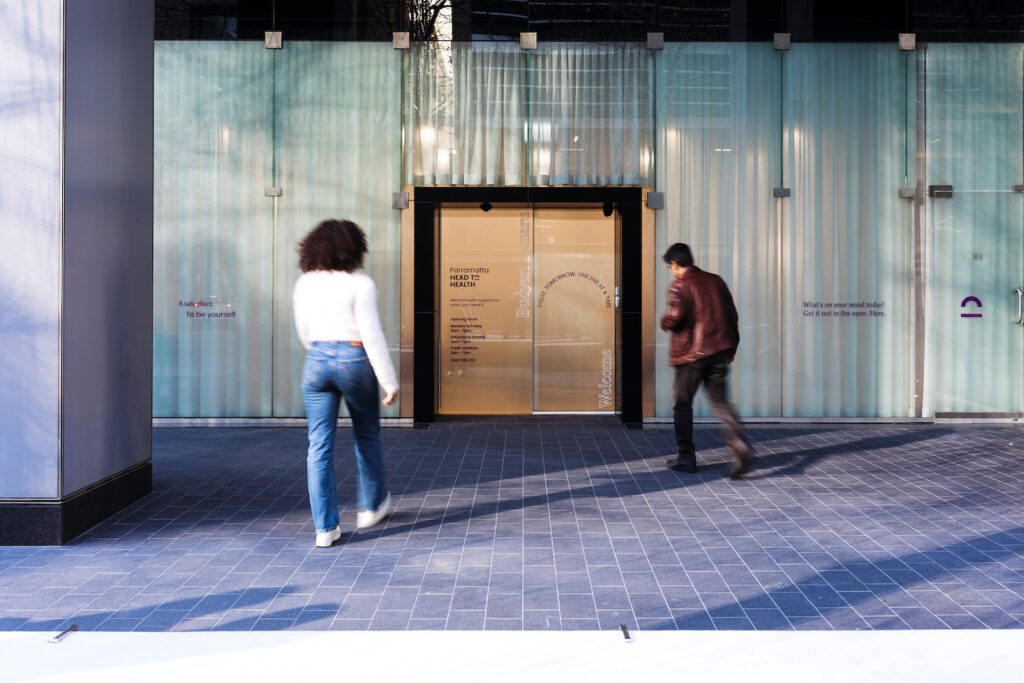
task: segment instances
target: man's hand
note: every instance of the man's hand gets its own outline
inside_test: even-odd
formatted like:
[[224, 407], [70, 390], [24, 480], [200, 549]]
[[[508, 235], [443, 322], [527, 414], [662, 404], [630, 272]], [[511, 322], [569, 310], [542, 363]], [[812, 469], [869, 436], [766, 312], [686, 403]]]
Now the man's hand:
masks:
[[391, 392], [386, 395], [382, 402], [384, 406], [389, 406], [394, 403], [396, 399], [398, 394], [397, 390]]

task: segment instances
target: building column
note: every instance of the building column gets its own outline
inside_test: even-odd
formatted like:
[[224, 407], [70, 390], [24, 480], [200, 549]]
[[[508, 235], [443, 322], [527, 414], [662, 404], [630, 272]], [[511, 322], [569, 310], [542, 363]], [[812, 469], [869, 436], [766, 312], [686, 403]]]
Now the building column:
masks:
[[153, 112], [153, 4], [136, 0], [0, 0], [0, 157], [0, 384], [0, 545], [63, 544], [151, 491]]

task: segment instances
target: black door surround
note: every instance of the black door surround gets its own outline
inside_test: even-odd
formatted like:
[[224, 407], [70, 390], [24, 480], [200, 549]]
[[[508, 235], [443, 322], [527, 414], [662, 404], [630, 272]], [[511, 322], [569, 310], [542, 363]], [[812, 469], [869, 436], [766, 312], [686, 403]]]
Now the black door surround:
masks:
[[622, 421], [631, 426], [640, 426], [642, 422], [642, 187], [416, 187], [414, 195], [414, 289], [413, 414], [414, 422], [420, 424], [432, 422], [436, 414], [437, 377], [436, 318], [437, 282], [435, 277], [437, 233], [441, 205], [449, 203], [485, 203], [543, 204], [610, 203], [618, 210], [621, 222], [620, 249], [620, 343], [619, 372], [620, 400], [619, 411]]

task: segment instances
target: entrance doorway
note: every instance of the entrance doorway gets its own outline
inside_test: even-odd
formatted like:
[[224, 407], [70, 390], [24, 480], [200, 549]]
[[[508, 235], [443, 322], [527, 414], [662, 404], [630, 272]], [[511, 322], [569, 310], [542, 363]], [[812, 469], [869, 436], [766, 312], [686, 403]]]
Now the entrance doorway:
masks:
[[406, 377], [412, 377], [412, 417], [417, 424], [433, 421], [438, 414], [527, 414], [553, 412], [615, 412], [624, 423], [640, 427], [646, 400], [652, 399], [653, 380], [645, 381], [654, 341], [644, 339], [644, 315], [651, 317], [649, 296], [654, 276], [644, 265], [653, 241], [653, 214], [643, 209], [644, 191], [638, 187], [415, 187], [411, 203], [413, 211], [410, 262], [413, 305]]
[[615, 412], [617, 405], [618, 310], [619, 294], [617, 240], [619, 221], [611, 205], [539, 206], [538, 205], [446, 204], [440, 210], [438, 245], [439, 261], [438, 296], [438, 412], [442, 414], [510, 414]]

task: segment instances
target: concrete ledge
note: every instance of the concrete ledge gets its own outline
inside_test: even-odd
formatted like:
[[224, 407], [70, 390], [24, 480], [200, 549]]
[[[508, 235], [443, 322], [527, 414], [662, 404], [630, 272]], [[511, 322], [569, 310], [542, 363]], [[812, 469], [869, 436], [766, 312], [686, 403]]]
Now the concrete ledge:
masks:
[[[200, 427], [223, 428], [229, 427], [296, 428], [304, 428], [308, 425], [306, 418], [153, 418], [152, 423], [153, 428], [191, 428]], [[380, 418], [381, 427], [396, 428], [410, 428], [414, 427], [412, 418]], [[338, 427], [350, 427], [352, 423], [350, 418], [338, 418]]]

